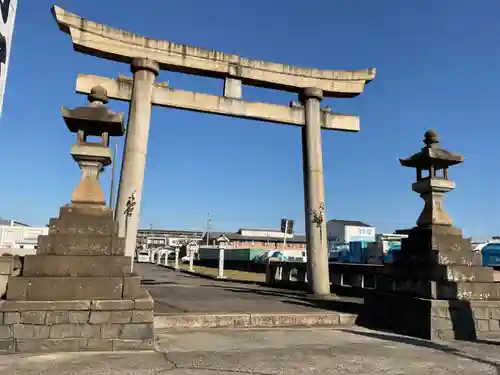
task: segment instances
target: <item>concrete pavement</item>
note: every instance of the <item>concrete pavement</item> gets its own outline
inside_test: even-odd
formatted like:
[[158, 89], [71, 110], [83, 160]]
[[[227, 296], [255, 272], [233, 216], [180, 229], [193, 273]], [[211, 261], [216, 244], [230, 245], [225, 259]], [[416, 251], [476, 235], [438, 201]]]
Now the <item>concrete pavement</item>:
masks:
[[367, 374], [372, 375], [419, 374], [500, 374], [500, 353], [498, 346], [493, 344], [447, 343], [434, 343], [370, 331], [358, 328], [336, 330], [328, 329], [276, 329], [270, 330], [258, 330], [214, 329], [203, 331], [188, 331], [160, 334], [159, 353], [90, 353], [0, 356], [0, 373], [22, 375], [134, 375], [165, 374], [180, 375], [184, 374], [203, 375], [257, 374], [261, 375], [282, 374]]
[[[432, 342], [373, 331], [353, 326], [335, 326], [328, 328], [288, 328], [276, 327], [270, 328], [224, 328], [156, 329], [156, 352], [81, 353], [54, 353], [39, 355], [10, 355], [0, 356], [0, 374], [33, 375], [101, 375], [197, 374], [205, 375], [256, 374], [260, 375], [283, 374], [400, 374], [485, 374], [500, 375], [500, 354], [498, 343]], [[143, 264], [135, 268], [143, 277], [143, 281], [156, 299], [159, 311], [168, 315], [186, 313], [192, 314], [224, 312], [237, 314], [243, 312], [255, 314], [273, 311], [277, 314], [286, 313], [313, 313], [322, 314], [328, 311], [307, 300], [305, 293], [284, 291], [258, 286], [208, 280], [164, 269], [154, 265]]]

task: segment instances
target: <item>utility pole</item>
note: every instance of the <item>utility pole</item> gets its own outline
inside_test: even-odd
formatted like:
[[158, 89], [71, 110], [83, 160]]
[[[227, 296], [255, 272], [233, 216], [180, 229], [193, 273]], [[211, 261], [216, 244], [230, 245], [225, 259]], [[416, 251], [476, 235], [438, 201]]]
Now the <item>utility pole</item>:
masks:
[[118, 150], [118, 137], [113, 137], [115, 138], [114, 149], [113, 159], [112, 168], [111, 182], [110, 191], [109, 208], [113, 210], [114, 204], [115, 183], [116, 159], [116, 157]]
[[208, 213], [207, 222], [207, 239], [206, 244], [208, 247], [209, 243], [209, 240], [211, 227], [212, 221], [210, 213]]
[[294, 221], [284, 218], [281, 221], [281, 231], [282, 231], [284, 235], [283, 240], [283, 250], [285, 250], [286, 246], [286, 241], [288, 233], [289, 234], [293, 234]]
[[286, 220], [285, 225], [284, 236], [283, 245], [283, 249], [285, 252], [286, 248], [286, 242], [287, 234], [288, 230], [289, 220]]

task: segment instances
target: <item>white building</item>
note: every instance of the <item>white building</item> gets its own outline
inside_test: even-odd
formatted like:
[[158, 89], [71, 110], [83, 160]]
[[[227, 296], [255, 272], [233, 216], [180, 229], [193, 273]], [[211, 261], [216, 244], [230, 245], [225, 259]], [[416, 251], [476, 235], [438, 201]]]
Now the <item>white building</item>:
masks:
[[327, 240], [329, 244], [332, 243], [342, 244], [354, 241], [362, 241], [375, 242], [375, 228], [369, 225], [359, 221], [339, 220], [334, 219], [327, 222]]
[[268, 229], [246, 229], [242, 228], [237, 232], [243, 236], [256, 237], [263, 237], [276, 238], [284, 240], [285, 235], [287, 239], [290, 239], [294, 237], [294, 233], [288, 233], [286, 234], [280, 230]]
[[176, 230], [160, 229], [154, 229], [150, 228], [148, 229], [138, 229], [137, 238], [136, 249], [141, 249], [145, 246], [147, 248], [153, 248], [169, 246], [174, 247], [182, 246], [192, 240], [199, 241], [203, 238], [203, 231]]
[[18, 250], [22, 249], [33, 250], [26, 253], [34, 253], [34, 250], [37, 248], [38, 238], [39, 235], [47, 235], [49, 228], [47, 227], [32, 227], [23, 223], [11, 220], [4, 220], [0, 219], [0, 252], [4, 252], [17, 253], [17, 251], [7, 251], [6, 249]]

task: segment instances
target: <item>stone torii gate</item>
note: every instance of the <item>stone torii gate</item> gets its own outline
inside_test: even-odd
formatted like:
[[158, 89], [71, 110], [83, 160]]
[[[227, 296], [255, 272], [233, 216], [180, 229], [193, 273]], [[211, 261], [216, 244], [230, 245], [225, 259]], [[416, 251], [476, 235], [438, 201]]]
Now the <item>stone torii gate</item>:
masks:
[[[319, 106], [323, 97], [345, 98], [358, 96], [363, 91], [366, 84], [375, 78], [375, 69], [349, 71], [306, 68], [243, 58], [238, 56], [160, 40], [155, 40], [86, 20], [55, 5], [52, 10], [60, 29], [71, 36], [74, 49], [79, 52], [114, 61], [130, 64], [133, 78], [121, 77], [114, 79], [79, 73], [76, 86], [77, 93], [88, 94], [93, 87], [102, 85], [107, 91], [109, 98], [130, 102], [129, 114], [115, 216], [120, 226], [120, 234], [126, 237], [126, 255], [134, 255], [141, 202], [152, 105], [265, 121], [273, 123], [302, 126], [302, 135], [306, 228], [309, 284], [312, 292], [317, 295], [329, 295], [329, 283], [326, 226], [324, 208], [324, 191], [321, 134], [321, 129], [359, 132], [359, 117], [334, 113]], [[170, 88], [167, 83], [154, 82], [160, 70], [165, 70], [216, 78], [225, 80], [223, 96], [219, 96]], [[242, 100], [242, 84], [297, 93], [300, 102], [286, 106]], [[124, 213], [127, 201], [134, 193], [136, 206], [128, 219]]]

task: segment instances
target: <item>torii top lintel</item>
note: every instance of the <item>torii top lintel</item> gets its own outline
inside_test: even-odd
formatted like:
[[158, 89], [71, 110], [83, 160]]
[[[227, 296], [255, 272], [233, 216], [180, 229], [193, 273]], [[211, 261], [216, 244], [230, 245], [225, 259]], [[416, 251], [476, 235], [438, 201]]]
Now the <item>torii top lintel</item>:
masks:
[[121, 62], [130, 63], [133, 58], [149, 58], [158, 62], [161, 69], [211, 77], [222, 78], [229, 77], [239, 79], [245, 84], [261, 87], [300, 93], [304, 88], [311, 87], [322, 89], [325, 97], [353, 97], [358, 95], [363, 91], [365, 84], [374, 79], [376, 73], [374, 68], [362, 70], [326, 70], [296, 67], [288, 65], [244, 58], [239, 56], [160, 40], [151, 39], [87, 20], [75, 14], [69, 12], [57, 6], [53, 6], [52, 11], [60, 29], [71, 36], [73, 44], [75, 50], [86, 54]]

